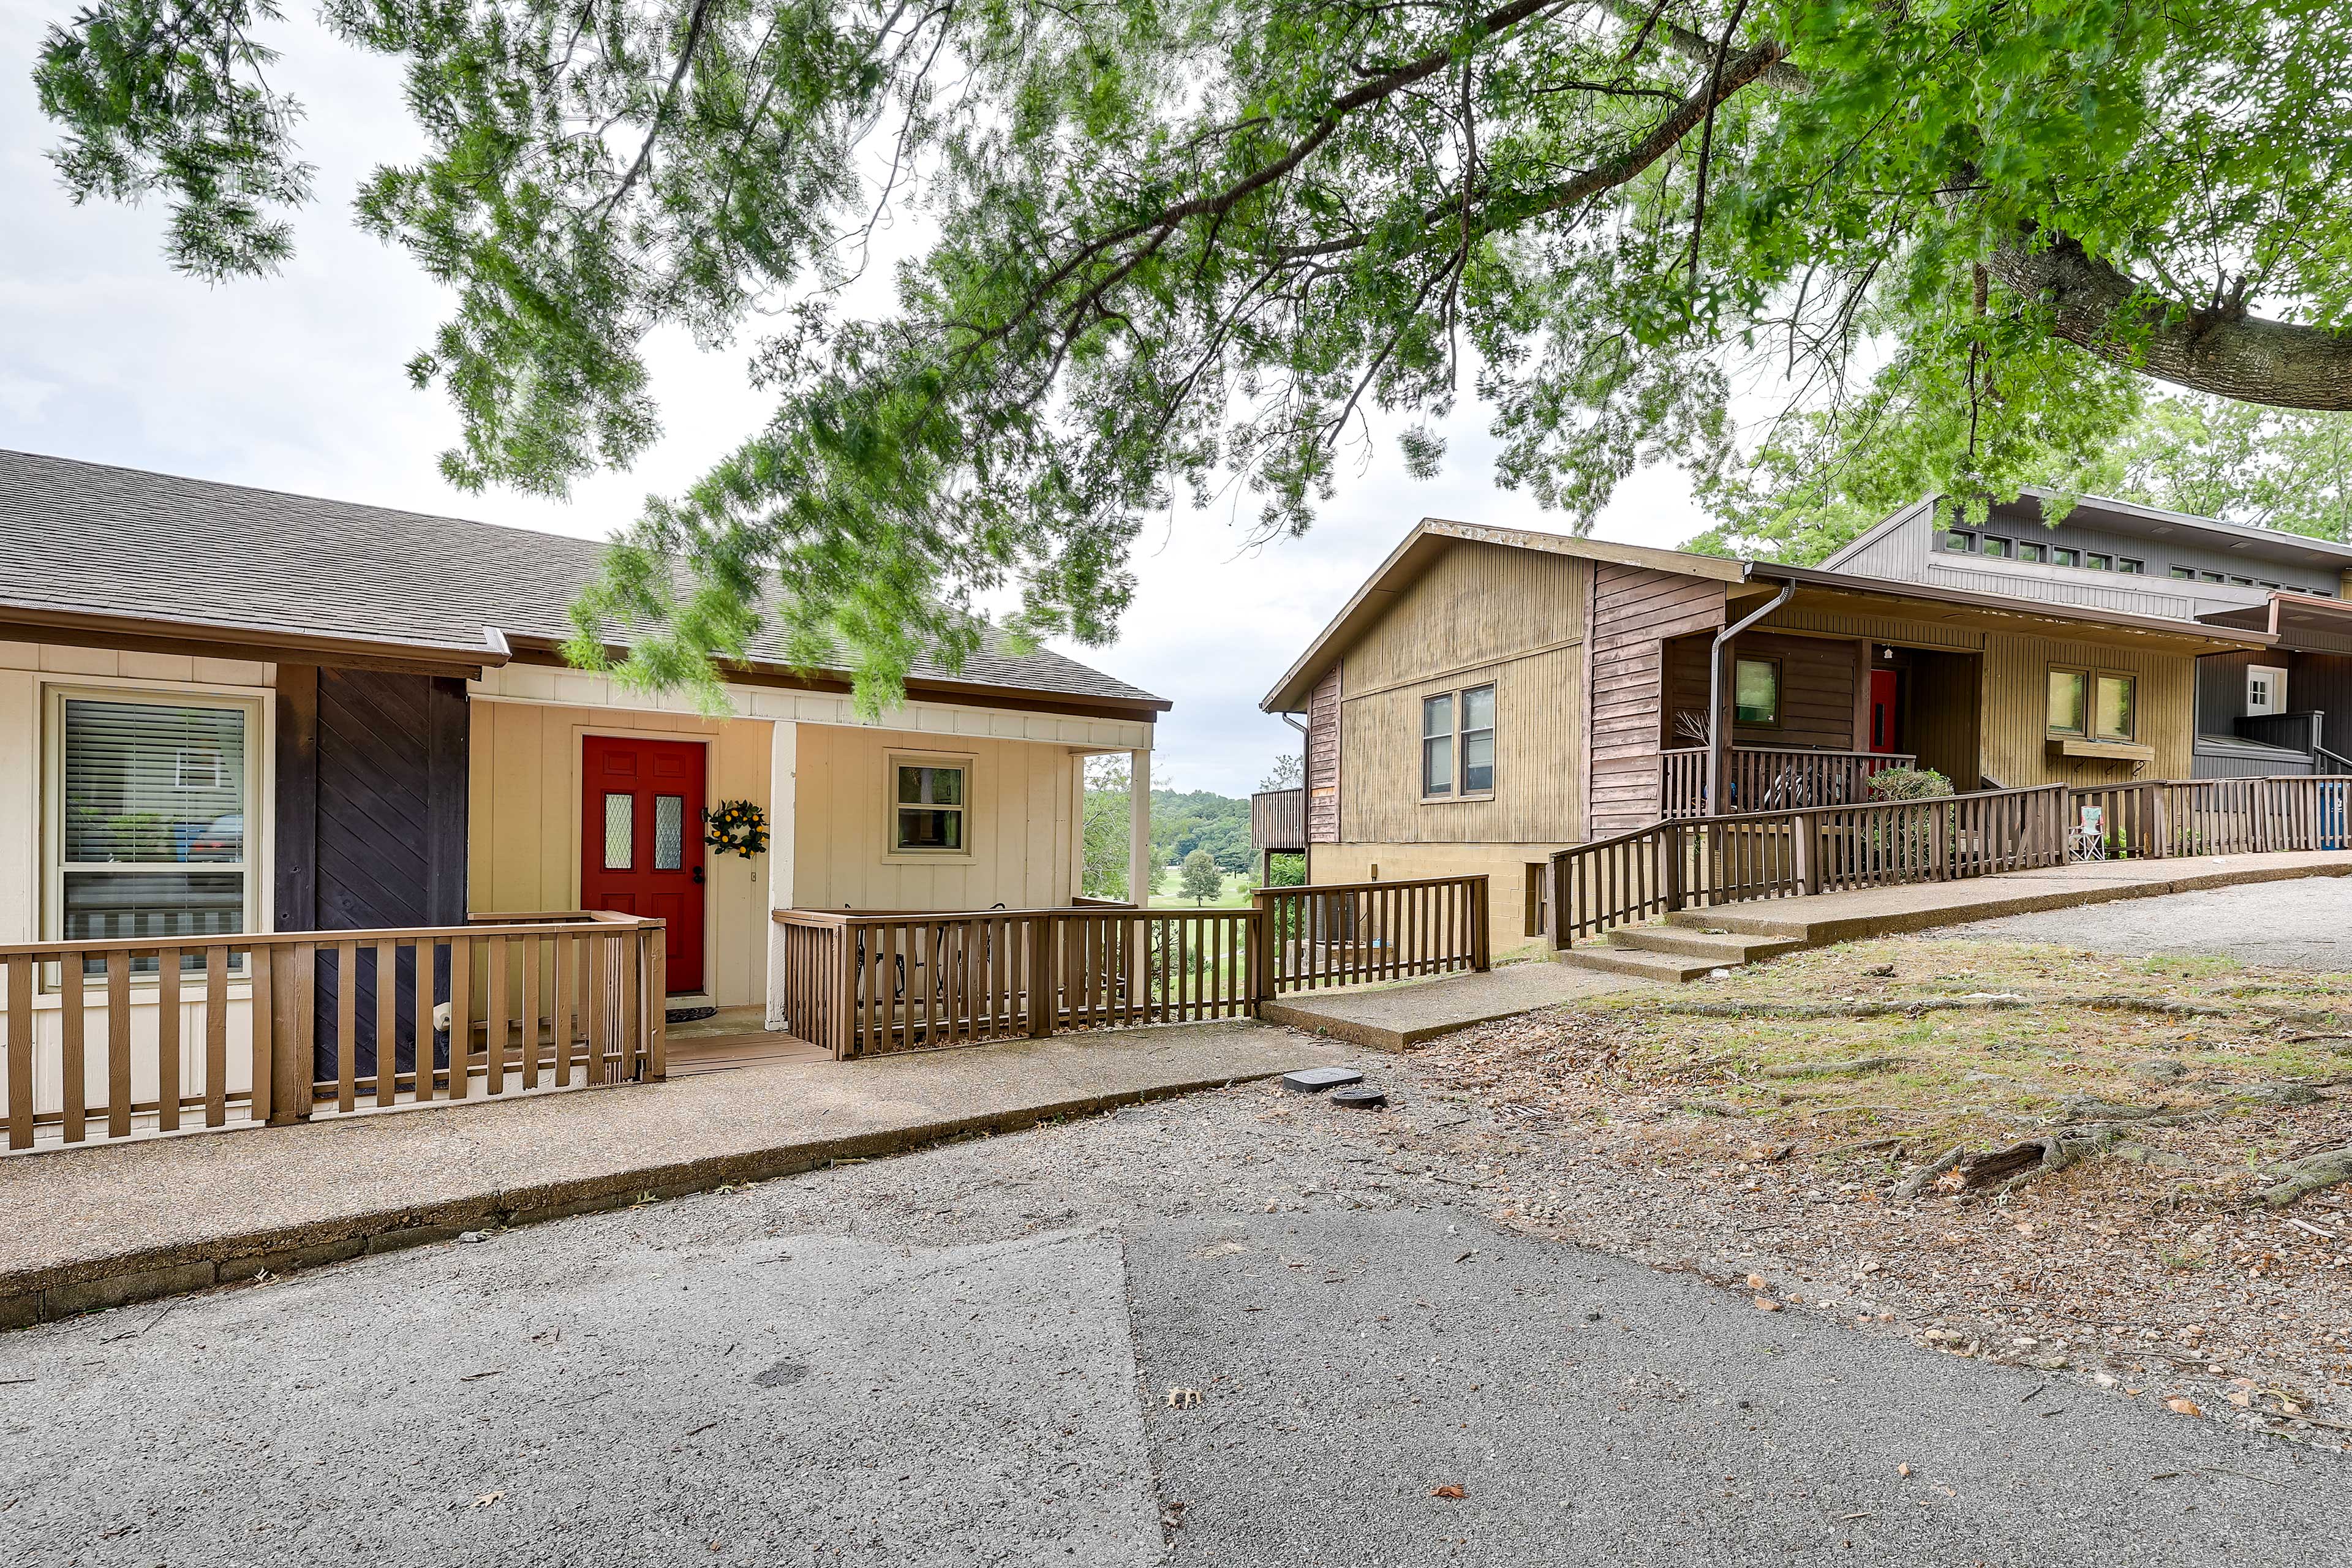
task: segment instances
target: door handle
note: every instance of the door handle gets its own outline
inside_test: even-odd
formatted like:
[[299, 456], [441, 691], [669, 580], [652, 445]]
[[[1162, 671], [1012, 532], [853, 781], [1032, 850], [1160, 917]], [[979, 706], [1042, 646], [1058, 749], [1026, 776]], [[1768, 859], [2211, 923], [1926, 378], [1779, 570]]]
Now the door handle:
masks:
[[700, 865], [697, 865], [692, 869], [692, 881], [697, 885], [701, 885], [705, 882], [704, 870]]

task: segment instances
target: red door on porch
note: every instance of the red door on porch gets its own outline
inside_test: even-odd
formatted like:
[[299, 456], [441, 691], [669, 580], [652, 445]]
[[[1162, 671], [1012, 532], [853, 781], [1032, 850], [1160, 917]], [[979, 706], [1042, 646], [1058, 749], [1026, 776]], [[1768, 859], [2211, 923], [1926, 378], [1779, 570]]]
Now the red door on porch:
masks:
[[1889, 753], [1899, 750], [1897, 714], [1898, 674], [1894, 669], [1874, 668], [1870, 672], [1870, 689], [1868, 750], [1874, 753]]
[[701, 743], [591, 735], [584, 737], [583, 826], [582, 908], [663, 919], [667, 925], [667, 987], [672, 995], [699, 992], [704, 986], [704, 849], [702, 827], [706, 754]]

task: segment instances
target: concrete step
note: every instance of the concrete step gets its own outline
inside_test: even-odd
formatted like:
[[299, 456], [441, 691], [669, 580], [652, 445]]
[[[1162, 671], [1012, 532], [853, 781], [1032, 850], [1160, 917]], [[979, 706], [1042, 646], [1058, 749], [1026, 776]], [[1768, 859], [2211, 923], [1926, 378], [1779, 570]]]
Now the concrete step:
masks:
[[1784, 938], [1749, 936], [1696, 928], [1662, 925], [1645, 925], [1617, 929], [1609, 935], [1612, 945], [1621, 948], [1707, 959], [1724, 966], [1735, 967], [1801, 949], [1802, 942]]
[[1721, 965], [1715, 961], [1616, 946], [1594, 944], [1570, 948], [1556, 953], [1556, 961], [1570, 966], [1633, 976], [1671, 984], [1681, 984], [1706, 976]]
[[1769, 913], [1772, 900], [1763, 900], [1744, 909], [1735, 906], [1677, 911], [1666, 916], [1667, 923], [1685, 930], [1716, 931], [1739, 936], [1788, 942], [1801, 947], [1813, 942], [1810, 921]]

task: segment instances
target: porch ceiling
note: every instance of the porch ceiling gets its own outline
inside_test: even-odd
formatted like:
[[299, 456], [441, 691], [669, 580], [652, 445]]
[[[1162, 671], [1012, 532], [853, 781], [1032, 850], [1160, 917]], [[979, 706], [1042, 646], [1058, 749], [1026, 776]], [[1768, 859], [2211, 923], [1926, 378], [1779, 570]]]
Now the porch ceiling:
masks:
[[2277, 639], [2268, 632], [2210, 626], [2106, 611], [2077, 611], [2074, 606], [2031, 605], [2016, 600], [1914, 584], [1899, 584], [1770, 563], [1755, 563], [1753, 576], [1771, 582], [1793, 582], [1798, 588], [1788, 607], [1799, 611], [1874, 616], [1962, 627], [1977, 631], [2043, 636], [2074, 641], [2192, 655], [2272, 646]]

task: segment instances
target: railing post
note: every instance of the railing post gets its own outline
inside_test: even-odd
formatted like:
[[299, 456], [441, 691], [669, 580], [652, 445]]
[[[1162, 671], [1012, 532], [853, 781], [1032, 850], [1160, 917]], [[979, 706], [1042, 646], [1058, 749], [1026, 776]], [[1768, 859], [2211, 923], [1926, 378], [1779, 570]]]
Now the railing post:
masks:
[[[645, 972], [643, 993], [646, 1000], [647, 1079], [659, 1082], [666, 1078], [667, 1039], [666, 921], [656, 920], [640, 928], [641, 954]], [[527, 1018], [523, 1021], [527, 1037], [535, 1037], [535, 1020]]]
[[1666, 854], [1665, 877], [1666, 907], [1669, 912], [1684, 910], [1687, 906], [1687, 847], [1684, 829], [1679, 823], [1669, 822], [1661, 825], [1660, 830]]
[[1276, 973], [1272, 936], [1277, 921], [1269, 902], [1271, 896], [1264, 888], [1253, 891], [1249, 939], [1251, 942], [1247, 1000], [1251, 1016], [1257, 1016], [1260, 1004], [1274, 997]]
[[1821, 883], [1816, 826], [1802, 811], [1790, 813], [1790, 822], [1792, 843], [1794, 878], [1804, 894], [1811, 895], [1821, 891]]
[[270, 1125], [285, 1125], [310, 1119], [315, 1000], [315, 945], [301, 942], [273, 955], [266, 1001], [260, 994], [261, 979], [257, 963], [256, 1010], [267, 1006], [271, 1015], [269, 1068], [271, 1082], [267, 1120]]
[[1051, 913], [1033, 916], [1029, 921], [1033, 952], [1029, 1005], [1029, 1034], [1032, 1038], [1048, 1037], [1054, 1033], [1059, 990], [1056, 946], [1056, 920]]
[[2171, 852], [2171, 792], [2168, 784], [2158, 784], [2149, 787], [2152, 799], [2150, 814], [2152, 839], [2148, 853], [2151, 858], [2168, 858]]
[[1471, 880], [1471, 930], [1473, 969], [1477, 973], [1490, 969], [1489, 895], [1489, 877], [1480, 873]]

